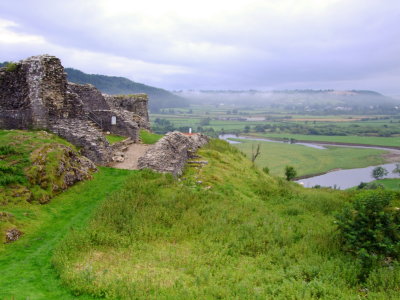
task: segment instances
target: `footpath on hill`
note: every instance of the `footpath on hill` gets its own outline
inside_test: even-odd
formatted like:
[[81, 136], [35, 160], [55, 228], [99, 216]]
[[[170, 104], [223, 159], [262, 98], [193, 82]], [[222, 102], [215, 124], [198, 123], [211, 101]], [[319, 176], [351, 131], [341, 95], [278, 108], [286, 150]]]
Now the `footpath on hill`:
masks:
[[[26, 234], [18, 241], [0, 248], [0, 299], [67, 299], [78, 298], [62, 285], [51, 263], [54, 247], [72, 230], [84, 228], [98, 205], [113, 192], [121, 188], [132, 171], [107, 168], [101, 168], [92, 180], [80, 183], [58, 196], [52, 199], [50, 203], [42, 206], [43, 214], [39, 215], [42, 219], [32, 225], [31, 232]], [[82, 296], [78, 299], [93, 299], [90, 297]], [[24, 207], [20, 210], [30, 210]]]
[[123, 169], [134, 170], [138, 169], [138, 159], [144, 155], [145, 153], [152, 145], [146, 144], [132, 144], [130, 145], [129, 145], [127, 150], [124, 154], [125, 158], [123, 162], [117, 162], [112, 165], [113, 168]]

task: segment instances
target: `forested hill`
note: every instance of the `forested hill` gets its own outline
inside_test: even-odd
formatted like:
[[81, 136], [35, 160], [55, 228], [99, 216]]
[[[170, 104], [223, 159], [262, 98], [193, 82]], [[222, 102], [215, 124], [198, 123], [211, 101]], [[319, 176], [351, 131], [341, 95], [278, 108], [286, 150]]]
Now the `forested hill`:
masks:
[[149, 104], [150, 110], [155, 111], [159, 110], [161, 108], [165, 108], [184, 107], [188, 106], [188, 101], [184, 98], [173, 94], [166, 90], [135, 82], [123, 77], [110, 76], [90, 74], [87, 74], [79, 70], [71, 68], [64, 68], [68, 76], [68, 81], [81, 84], [89, 83], [95, 86], [104, 93], [111, 94], [125, 94], [144, 93], [148, 94], [150, 99]]
[[[123, 77], [109, 76], [92, 74], [88, 74], [76, 69], [70, 68], [65, 68], [68, 77], [68, 81], [75, 83], [84, 84], [88, 83], [93, 85], [101, 91], [101, 92], [109, 94], [127, 94], [144, 93], [148, 94], [150, 99], [149, 104], [150, 111], [156, 112], [162, 108], [167, 108], [186, 107], [190, 104], [188, 100], [180, 96], [178, 96], [166, 90], [135, 82]], [[7, 62], [0, 63], [0, 67], [6, 66]]]

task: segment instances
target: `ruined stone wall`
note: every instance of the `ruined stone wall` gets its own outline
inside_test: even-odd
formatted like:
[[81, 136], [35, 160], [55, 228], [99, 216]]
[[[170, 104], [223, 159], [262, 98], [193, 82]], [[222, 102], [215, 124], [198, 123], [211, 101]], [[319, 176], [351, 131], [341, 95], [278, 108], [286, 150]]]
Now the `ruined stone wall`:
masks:
[[[108, 131], [112, 133], [130, 137], [135, 142], [139, 142], [139, 128], [149, 128], [147, 105], [148, 100], [145, 94], [118, 97], [109, 101], [92, 85], [85, 85], [68, 83], [64, 69], [59, 59], [49, 55], [42, 55], [28, 58], [5, 68], [0, 68], [0, 128], [11, 129], [49, 129], [63, 137], [72, 143], [80, 147], [85, 154], [96, 163], [105, 164], [111, 159], [111, 149], [104, 137], [102, 131]], [[116, 117], [116, 124], [112, 124], [112, 117]]]
[[3, 128], [20, 128], [24, 129], [35, 128], [47, 128], [50, 118], [57, 118], [68, 117], [68, 113], [69, 107], [67, 99], [67, 84], [66, 75], [59, 59], [53, 56], [45, 55], [32, 57], [14, 64], [9, 68], [3, 68], [0, 72], [0, 110], [1, 124]]
[[24, 129], [32, 126], [33, 121], [31, 112], [29, 94], [29, 88], [26, 77], [26, 73], [22, 67], [22, 64], [13, 64], [8, 71], [5, 67], [0, 69], [0, 127], [6, 129]]
[[209, 138], [202, 134], [195, 134], [189, 135], [178, 132], [170, 132], [161, 139], [151, 148], [147, 151], [143, 157], [139, 158], [138, 165], [140, 169], [148, 168], [158, 172], [171, 173], [176, 176], [181, 175], [187, 161], [196, 150], [207, 143], [208, 143]]
[[149, 117], [148, 112], [148, 96], [145, 94], [134, 94], [130, 95], [112, 95], [114, 96], [107, 95], [103, 95], [111, 107], [122, 110], [131, 112], [131, 118], [134, 122], [138, 123], [139, 128], [150, 129]]

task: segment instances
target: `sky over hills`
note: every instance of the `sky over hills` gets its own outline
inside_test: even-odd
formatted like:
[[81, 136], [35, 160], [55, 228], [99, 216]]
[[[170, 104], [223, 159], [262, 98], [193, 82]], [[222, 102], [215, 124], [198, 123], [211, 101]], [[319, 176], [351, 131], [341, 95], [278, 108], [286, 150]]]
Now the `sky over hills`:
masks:
[[18, 1], [0, 1], [0, 61], [18, 60], [33, 55], [47, 53], [60, 57], [64, 66], [76, 68], [88, 73], [123, 76], [136, 81], [168, 89], [328, 89], [363, 89], [374, 90], [391, 95], [400, 95], [400, 1], [396, 0], [223, 0], [182, 1], [178, 0], [161, 1], [97, 0], [76, 1], [42, 0], [33, 1], [22, 0]]

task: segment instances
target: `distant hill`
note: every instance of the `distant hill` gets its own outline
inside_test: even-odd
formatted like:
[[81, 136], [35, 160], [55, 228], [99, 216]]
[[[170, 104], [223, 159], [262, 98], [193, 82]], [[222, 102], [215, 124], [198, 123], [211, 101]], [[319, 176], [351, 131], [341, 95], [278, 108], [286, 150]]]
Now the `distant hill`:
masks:
[[125, 94], [144, 93], [148, 94], [150, 99], [149, 104], [150, 110], [155, 111], [163, 108], [186, 107], [190, 103], [182, 97], [173, 94], [166, 90], [135, 82], [123, 77], [107, 76], [103, 75], [87, 74], [79, 70], [71, 68], [65, 68], [68, 77], [68, 81], [81, 84], [85, 84], [88, 83], [93, 85], [98, 88], [101, 92], [114, 95], [117, 94]]
[[397, 113], [400, 108], [400, 101], [383, 95], [375, 91], [361, 90], [349, 90], [345, 91], [333, 90], [308, 90], [282, 90], [268, 91], [246, 90], [203, 90], [197, 91], [193, 90], [185, 91], [178, 91], [174, 94], [184, 97], [194, 103], [209, 104], [232, 104], [240, 106], [244, 106], [269, 107], [275, 109], [301, 113], [348, 114], [360, 113], [361, 114], [376, 114], [378, 113], [387, 114]]
[[[93, 85], [101, 91], [101, 92], [114, 95], [117, 94], [127, 94], [144, 93], [148, 94], [150, 99], [149, 103], [149, 107], [151, 111], [155, 112], [162, 108], [167, 108], [186, 107], [190, 104], [188, 100], [180, 96], [174, 94], [166, 90], [135, 82], [123, 77], [108, 76], [102, 75], [88, 74], [76, 69], [70, 68], [65, 68], [68, 77], [68, 81], [75, 83], [84, 84], [88, 83]], [[0, 67], [6, 66], [8, 62], [0, 63]]]

